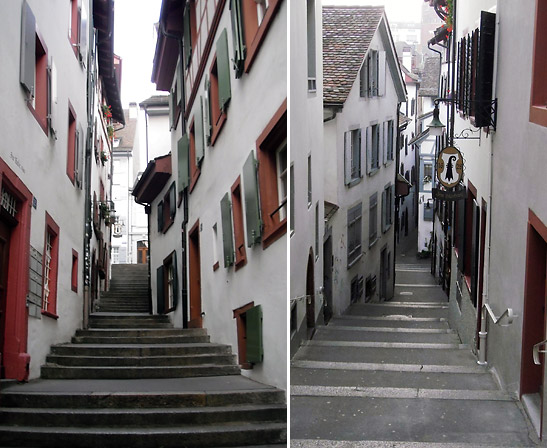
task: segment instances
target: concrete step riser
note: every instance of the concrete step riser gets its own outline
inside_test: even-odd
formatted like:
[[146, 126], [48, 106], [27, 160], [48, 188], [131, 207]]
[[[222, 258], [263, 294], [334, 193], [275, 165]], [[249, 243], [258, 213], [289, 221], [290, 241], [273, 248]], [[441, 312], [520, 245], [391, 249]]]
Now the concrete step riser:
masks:
[[140, 347], [134, 348], [129, 346], [115, 347], [102, 347], [98, 346], [88, 347], [80, 345], [75, 345], [71, 346], [54, 346], [51, 350], [52, 355], [69, 356], [104, 356], [108, 357], [131, 356], [139, 356], [143, 357], [150, 356], [167, 356], [226, 355], [231, 355], [231, 350], [230, 346], [213, 345], [199, 346], [195, 347], [182, 345], [178, 346], [161, 347]]
[[96, 329], [92, 330], [77, 330], [75, 336], [88, 336], [111, 337], [117, 337], [122, 336], [126, 337], [143, 336], [149, 337], [154, 336], [200, 336], [207, 335], [206, 329], [180, 329], [171, 328], [167, 329], [163, 329], [133, 330], [129, 329], [125, 330], [107, 330], [109, 329], [100, 330]]
[[146, 322], [169, 322], [169, 317], [165, 315], [153, 315], [142, 313], [143, 314], [135, 315], [121, 316], [106, 314], [92, 314], [90, 317], [90, 322], [111, 321], [123, 321]]
[[199, 410], [177, 409], [159, 409], [155, 411], [146, 410], [146, 412], [120, 410], [116, 413], [110, 412], [87, 412], [83, 410], [73, 409], [60, 412], [56, 409], [38, 411], [25, 409], [17, 410], [0, 410], [0, 420], [6, 425], [25, 426], [31, 417], [34, 426], [51, 427], [71, 427], [75, 426], [88, 427], [123, 427], [128, 428], [151, 427], [163, 427], [167, 426], [213, 424], [232, 422], [255, 422], [259, 421], [280, 422], [286, 421], [286, 410], [284, 406], [277, 406], [261, 407], [257, 406], [240, 408], [234, 406], [224, 409], [205, 409]]
[[5, 446], [32, 447], [47, 447], [57, 448], [63, 446], [77, 446], [81, 448], [95, 448], [99, 445], [104, 448], [116, 448], [129, 446], [137, 448], [160, 447], [180, 447], [183, 440], [186, 447], [213, 447], [276, 443], [282, 443], [286, 441], [286, 430], [282, 428], [280, 424], [276, 424], [276, 429], [262, 428], [257, 424], [258, 428], [241, 429], [233, 430], [233, 428], [212, 427], [210, 431], [196, 432], [186, 432], [182, 429], [163, 433], [155, 432], [151, 433], [141, 430], [135, 430], [135, 433], [128, 432], [120, 433], [87, 433], [84, 428], [81, 433], [51, 433], [47, 431], [26, 432], [16, 428], [9, 430], [0, 428], [0, 436]]
[[110, 337], [72, 337], [72, 343], [77, 344], [174, 344], [197, 343], [206, 343], [210, 341], [210, 336], [175, 336], [171, 337], [120, 337], [116, 338]]
[[44, 365], [41, 369], [41, 376], [45, 379], [135, 379], [158, 378], [183, 378], [205, 376], [237, 375], [241, 373], [238, 366], [214, 366], [168, 367], [151, 368], [135, 367], [106, 368], [90, 367], [61, 367]]
[[97, 322], [90, 325], [90, 329], [136, 329], [134, 330], [143, 329], [164, 329], [173, 328], [172, 324], [168, 323], [156, 323], [152, 322], [146, 323], [137, 323], [115, 322]]
[[372, 342], [389, 342], [412, 343], [444, 343], [459, 344], [460, 342], [458, 335], [446, 333], [430, 333], [394, 332], [386, 332], [339, 330], [330, 329], [329, 331], [324, 330], [318, 331], [314, 336], [314, 340], [327, 341], [349, 341]]
[[12, 408], [74, 408], [97, 409], [138, 408], [169, 408], [198, 407], [261, 404], [284, 404], [285, 394], [279, 390], [254, 390], [248, 391], [209, 393], [149, 393], [145, 394], [139, 393], [96, 393], [88, 395], [84, 394], [65, 394], [35, 393], [31, 394], [7, 393], [2, 393], [2, 406]]
[[46, 363], [55, 365], [73, 367], [143, 367], [166, 366], [170, 367], [187, 366], [196, 366], [205, 364], [224, 365], [235, 364], [236, 359], [234, 355], [206, 355], [150, 357], [134, 357], [128, 356], [106, 357], [93, 356], [91, 357], [67, 356], [55, 356], [49, 355], [46, 359]]
[[432, 321], [421, 321], [409, 319], [402, 320], [386, 319], [381, 319], [377, 320], [371, 319], [352, 319], [342, 317], [331, 320], [338, 325], [342, 325], [356, 327], [378, 327], [401, 328], [411, 328], [434, 329], [443, 329], [448, 330], [449, 328], [447, 321], [434, 320]]

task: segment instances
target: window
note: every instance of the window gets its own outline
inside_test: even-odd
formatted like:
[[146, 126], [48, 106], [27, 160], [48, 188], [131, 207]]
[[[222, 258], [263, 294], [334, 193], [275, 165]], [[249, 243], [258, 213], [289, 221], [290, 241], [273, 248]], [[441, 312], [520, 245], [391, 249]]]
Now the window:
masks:
[[78, 0], [70, 0], [69, 19], [69, 28], [68, 33], [69, 37], [69, 41], [75, 54], [79, 59], [82, 65], [86, 65], [88, 36], [87, 35], [88, 30], [87, 27], [88, 19], [86, 6], [86, 2], [81, 2], [81, 6], [78, 8]]
[[212, 232], [213, 252], [213, 271], [215, 271], [219, 268], [220, 264], [219, 265], [218, 250], [218, 230], [217, 223], [215, 223], [212, 228]]
[[77, 292], [78, 290], [78, 253], [74, 250], [72, 250], [72, 259], [71, 280], [71, 287], [72, 291]]
[[112, 259], [112, 263], [114, 264], [118, 264], [120, 263], [119, 250], [120, 248], [116, 246], [113, 246], [111, 249]]
[[169, 256], [164, 259], [162, 265], [158, 267], [156, 276], [157, 284], [157, 310], [158, 314], [166, 314], [173, 311], [177, 308], [178, 300], [178, 276], [176, 251], [173, 251]]
[[230, 65], [231, 63], [228, 51], [227, 32], [224, 28], [216, 44], [216, 55], [214, 56], [209, 75], [208, 93], [210, 113], [208, 114], [211, 122], [211, 146], [213, 146], [219, 134], [226, 119], [227, 110], [231, 97], [230, 74]]
[[200, 137], [198, 134], [196, 137], [196, 133], [195, 118], [190, 125], [189, 136], [189, 154], [190, 182], [189, 191], [192, 192], [195, 186], [200, 175], [201, 171], [197, 163], [196, 141], [199, 141]]
[[393, 161], [394, 159], [394, 121], [390, 119], [387, 123], [387, 127], [386, 152], [386, 157], [388, 161]]
[[290, 169], [290, 227], [291, 235], [294, 233], [295, 229], [295, 210], [294, 187], [294, 166], [295, 165], [291, 164]]
[[67, 174], [73, 185], [75, 181], [76, 161], [77, 130], [76, 127], [76, 117], [73, 109], [69, 103], [68, 124], [68, 137], [67, 160]]
[[351, 130], [344, 133], [344, 143], [345, 177], [345, 184], [349, 186], [353, 186], [361, 179], [362, 175], [361, 166], [362, 162], [361, 157], [361, 129], [354, 129], [356, 130]]
[[46, 223], [43, 256], [42, 299], [42, 314], [55, 318], [59, 318], [56, 313], [58, 265], [58, 246], [59, 228], [48, 213], [46, 213]]
[[[262, 241], [264, 249], [286, 232], [286, 175], [280, 178], [279, 173], [286, 172], [286, 151], [287, 139], [286, 101], [284, 101], [257, 141], [258, 171], [260, 202], [263, 230]], [[285, 190], [282, 197], [280, 194], [279, 182], [285, 183]]]
[[159, 202], [157, 207], [158, 219], [158, 232], [166, 233], [173, 223], [176, 212], [176, 187], [175, 182], [173, 182], [166, 193], [162, 201]]
[[386, 52], [370, 49], [365, 57], [363, 64], [360, 71], [360, 96], [370, 98], [385, 95], [386, 63]]
[[367, 174], [373, 174], [378, 170], [380, 165], [379, 160], [379, 156], [380, 126], [377, 124], [367, 127], [366, 132], [367, 166]]
[[232, 0], [230, 4], [233, 35], [233, 44], [234, 52], [233, 63], [236, 78], [240, 78], [244, 72], [248, 73], [271, 24], [280, 4], [280, 0]]
[[423, 176], [420, 180], [420, 191], [428, 192], [432, 191], [433, 175], [433, 161], [429, 160], [423, 160], [422, 158], [421, 163]]
[[376, 291], [376, 276], [370, 275], [366, 278], [365, 297], [366, 295], [365, 300], [367, 302], [371, 300], [374, 295]]
[[230, 196], [227, 192], [220, 202], [221, 212], [221, 216], [223, 239], [223, 244], [224, 266], [226, 268], [230, 267], [234, 262], [234, 250], [233, 233]]
[[263, 362], [262, 324], [263, 320], [262, 309], [260, 305], [255, 306], [253, 301], [241, 307], [233, 310], [233, 316], [236, 320], [238, 344], [238, 363], [242, 369], [252, 369], [254, 364]]
[[382, 193], [382, 232], [387, 232], [390, 228], [393, 222], [394, 204], [394, 185], [388, 183], [385, 187]]
[[311, 207], [312, 203], [312, 166], [311, 155], [309, 155], [308, 158], [308, 162], [307, 166], [308, 172], [307, 171], [308, 191], [308, 196], [307, 200], [308, 204], [308, 208]]
[[243, 222], [243, 212], [241, 194], [241, 180], [239, 176], [231, 189], [232, 193], [232, 210], [234, 234], [235, 252], [235, 269], [237, 270], [246, 264], [246, 255]]
[[352, 278], [350, 286], [350, 301], [351, 303], [355, 303], [362, 297], [364, 286], [364, 281], [363, 276], [359, 276], [357, 275]]
[[315, 19], [316, 9], [315, 0], [307, 0], [307, 52], [308, 74], [308, 90], [313, 92], [316, 91], [316, 47], [315, 34], [316, 34], [315, 27], [316, 29]]
[[378, 238], [377, 233], [377, 205], [378, 201], [377, 197], [379, 196], [375, 193], [369, 197], [369, 248], [376, 242]]
[[191, 0], [186, 2], [183, 20], [184, 31], [183, 40], [183, 46], [185, 67], [189, 67], [191, 60], [192, 52], [196, 45], [197, 41], [197, 33], [196, 10], [196, 0]]
[[319, 202], [316, 202], [315, 211], [315, 247], [316, 261], [319, 257], [319, 239], [320, 235], [319, 220]]
[[361, 231], [362, 225], [362, 204], [360, 203], [348, 210], [347, 219], [347, 233], [348, 237], [347, 244], [348, 249], [347, 252], [347, 263], [348, 269], [354, 265], [361, 257], [362, 253]]
[[[245, 215], [246, 221], [247, 243], [248, 247], [261, 242], [262, 234], [262, 223], [260, 215], [260, 210], [257, 171], [257, 163], [255, 158], [254, 151], [251, 151], [243, 167], [243, 187], [245, 202]], [[286, 185], [283, 190], [286, 198]], [[286, 184], [286, 174], [284, 178]], [[283, 175], [280, 179], [283, 180]], [[279, 152], [278, 157], [279, 160]]]
[[[276, 157], [277, 179], [278, 190], [279, 206], [281, 207], [279, 211], [280, 219], [282, 220], [286, 219], [287, 188], [287, 146], [286, 141], [277, 149], [276, 153]], [[307, 180], [311, 183], [311, 178]], [[311, 165], [311, 157], [309, 161]], [[311, 196], [311, 190], [310, 193]]]
[[535, 25], [533, 63], [531, 100], [530, 109], [530, 121], [543, 126], [547, 126], [547, 85], [545, 81], [547, 74], [547, 53], [544, 51], [547, 46], [547, 37], [544, 30], [547, 28], [547, 1], [543, 0], [536, 0], [536, 12]]

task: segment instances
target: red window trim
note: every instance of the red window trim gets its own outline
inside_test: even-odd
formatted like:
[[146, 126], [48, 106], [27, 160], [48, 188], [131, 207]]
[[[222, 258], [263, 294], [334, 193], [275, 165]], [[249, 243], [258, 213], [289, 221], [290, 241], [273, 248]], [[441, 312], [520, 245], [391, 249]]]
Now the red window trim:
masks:
[[193, 193], [192, 192], [199, 178], [201, 173], [200, 167], [199, 167], [196, 162], [195, 137], [194, 117], [190, 123], [189, 130], [189, 148], [190, 178], [189, 193]]
[[[175, 251], [173, 251], [164, 259], [162, 263], [164, 267], [163, 271], [164, 281], [164, 310], [163, 314], [167, 314], [172, 312], [176, 310], [176, 304], [174, 303], [172, 308], [167, 308], [168, 302], [169, 293], [168, 276], [168, 270], [169, 266], [173, 265], [173, 260]], [[174, 270], [174, 276], [177, 276], [177, 272]], [[173, 291], [174, 295], [178, 291]]]
[[254, 301], [243, 306], [233, 310], [233, 316], [236, 320], [237, 329], [238, 349], [238, 362], [242, 369], [252, 369], [253, 365], [250, 363], [246, 362], [246, 329], [242, 316], [245, 312], [254, 307]]
[[544, 32], [545, 24], [547, 24], [547, 4], [542, 0], [536, 0], [534, 39], [532, 67], [532, 78], [530, 100], [530, 112], [529, 121], [542, 126], [547, 127], [547, 108], [544, 103], [547, 102], [547, 86], [544, 81], [547, 74], [547, 57], [545, 54], [545, 47], [547, 44], [547, 37]]
[[47, 234], [50, 233], [54, 236], [54, 241], [52, 245], [51, 262], [51, 283], [49, 301], [49, 305], [47, 309], [42, 308], [41, 314], [58, 320], [57, 309], [57, 295], [58, 273], [58, 263], [59, 241], [60, 231], [59, 227], [47, 211], [46, 213], [45, 220], [44, 245], [42, 260], [42, 289], [44, 285], [45, 275], [45, 264], [46, 250], [45, 243], [47, 239]]
[[191, 38], [191, 42], [192, 50], [196, 49], [198, 35], [197, 24], [196, 0], [191, 0], [189, 1], [190, 13], [190, 18]]
[[72, 250], [72, 262], [71, 283], [71, 290], [77, 293], [78, 291], [78, 252], [73, 249]]
[[232, 201], [232, 210], [234, 234], [234, 248], [236, 257], [235, 262], [235, 271], [236, 271], [243, 267], [247, 262], [245, 245], [245, 241], [243, 221], [243, 212], [241, 186], [241, 178], [240, 175], [231, 187]]
[[462, 273], [469, 292], [471, 292], [471, 274], [472, 246], [472, 236], [473, 228], [472, 230], [473, 214], [473, 199], [477, 200], [477, 190], [470, 180], [468, 180], [468, 195], [466, 200], [465, 223], [465, 236], [464, 263], [463, 268], [464, 272]]
[[[69, 100], [68, 105], [69, 110], [68, 117], [67, 146], [67, 166], [66, 171], [67, 175], [74, 186], [75, 180], [75, 173], [76, 151], [76, 130], [77, 128], [76, 123], [77, 117], [73, 107]], [[73, 119], [71, 122], [71, 117]]]
[[[48, 54], [48, 50], [40, 33], [37, 30], [35, 34], [37, 42], [43, 49], [44, 53], [40, 59], [40, 63], [35, 65], [35, 99], [36, 107], [33, 107], [30, 95], [27, 101], [27, 106], [30, 111], [46, 135], [47, 137], [49, 134], [47, 123], [47, 112], [49, 99], [48, 95], [47, 80]], [[35, 50], [39, 50], [37, 46]], [[42, 115], [40, 112], [42, 109]]]
[[78, 8], [78, 0], [71, 0], [70, 9], [71, 7], [71, 25], [68, 36], [69, 43], [77, 59], [78, 57], [78, 50], [79, 36], [80, 20]]
[[[284, 120], [286, 120], [287, 106], [287, 99], [285, 99], [257, 140], [256, 142], [258, 165], [259, 189], [262, 217], [264, 224], [264, 229], [262, 239], [262, 245], [264, 250], [280, 238], [287, 230], [287, 220], [286, 216], [283, 220], [277, 220], [269, 216], [271, 212], [277, 207], [277, 187], [272, 193], [272, 183], [267, 172], [265, 172], [271, 164], [268, 159], [272, 156], [268, 154], [271, 149], [269, 140], [277, 126]], [[277, 185], [277, 174], [275, 184]]]
[[281, 1], [279, 0], [271, 0], [265, 15], [250, 46], [249, 44], [245, 60], [244, 71], [245, 73], [249, 73], [252, 65], [266, 36], [272, 22], [279, 8]]
[[227, 118], [227, 112], [220, 109], [214, 109], [217, 105], [219, 100], [218, 77], [217, 59], [215, 54], [209, 70], [210, 82], [210, 99], [209, 99], [211, 114], [211, 125], [212, 129], [211, 136], [211, 145], [213, 147], [222, 129]]

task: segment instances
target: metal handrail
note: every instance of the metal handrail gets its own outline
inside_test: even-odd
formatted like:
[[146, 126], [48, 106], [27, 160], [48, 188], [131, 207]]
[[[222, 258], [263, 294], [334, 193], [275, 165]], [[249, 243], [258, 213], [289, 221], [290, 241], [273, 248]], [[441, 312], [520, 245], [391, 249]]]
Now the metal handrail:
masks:
[[[518, 317], [518, 315], [515, 315], [512, 308], [507, 308], [500, 316], [496, 316], [493, 310], [489, 304], [487, 303], [486, 302], [483, 306], [488, 312], [492, 320], [495, 324], [499, 324], [501, 326], [508, 326], [512, 324], [513, 323], [513, 319]], [[503, 324], [499, 323], [504, 316], [507, 316], [507, 323]]]
[[534, 362], [536, 365], [540, 365], [541, 363], [539, 358], [539, 354], [542, 353], [547, 353], [547, 351], [545, 350], [539, 350], [539, 347], [547, 343], [547, 340], [545, 340], [538, 343], [533, 346], [533, 356]]

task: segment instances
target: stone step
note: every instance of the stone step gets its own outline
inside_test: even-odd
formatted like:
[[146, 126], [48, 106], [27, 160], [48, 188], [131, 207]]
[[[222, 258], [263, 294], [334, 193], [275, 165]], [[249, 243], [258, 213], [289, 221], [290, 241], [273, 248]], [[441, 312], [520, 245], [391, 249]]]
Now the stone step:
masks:
[[282, 443], [286, 442], [286, 424], [273, 422], [261, 423], [202, 425], [189, 425], [161, 428], [110, 428], [106, 430], [102, 428], [75, 427], [71, 428], [61, 427], [32, 427], [0, 426], [0, 438], [5, 446], [10, 444], [20, 447], [46, 447], [77, 446], [83, 448], [95, 448], [99, 445], [104, 448], [130, 446], [137, 448], [160, 447], [215, 447], [266, 443], [267, 444]]
[[93, 328], [95, 329], [81, 330], [77, 330], [74, 336], [91, 336], [114, 337], [124, 336], [124, 337], [147, 336], [147, 337], [154, 336], [178, 336], [180, 335], [195, 336], [207, 335], [207, 330], [200, 328], [187, 329], [173, 328], [164, 328], [156, 329], [152, 328], [146, 329], [133, 329], [129, 328], [115, 329], [101, 329]]
[[446, 318], [420, 318], [405, 316], [351, 316], [346, 315], [339, 317], [334, 317], [329, 321], [329, 325], [331, 324], [360, 327], [378, 327], [402, 329], [403, 328], [430, 329], [441, 329], [448, 330], [449, 328], [448, 322]]
[[126, 337], [122, 336], [118, 337], [113, 337], [109, 336], [105, 337], [97, 336], [76, 336], [71, 339], [73, 344], [153, 344], [183, 344], [206, 343], [210, 341], [210, 335], [196, 336], [177, 335], [179, 336], [130, 336]]
[[409, 329], [393, 328], [371, 327], [360, 327], [333, 325], [329, 324], [328, 326], [319, 328], [314, 335], [314, 340], [331, 341], [391, 342], [428, 343], [461, 343], [458, 337], [453, 330], [437, 330]]
[[126, 344], [122, 345], [118, 344], [67, 344], [52, 346], [50, 354], [64, 356], [70, 355], [79, 356], [148, 356], [189, 355], [214, 354], [231, 355], [231, 346], [222, 344], [204, 343], [188, 343], [186, 344]]
[[448, 305], [440, 305], [424, 307], [418, 306], [407, 306], [400, 302], [397, 304], [393, 304], [389, 302], [384, 303], [378, 303], [356, 304], [352, 305], [348, 311], [347, 314], [354, 316], [374, 316], [378, 317], [387, 316], [399, 316], [403, 318], [415, 317], [428, 318], [448, 318]]
[[51, 408], [0, 408], [0, 420], [5, 425], [12, 425], [25, 426], [30, 419], [34, 426], [51, 427], [70, 427], [74, 426], [89, 427], [123, 427], [127, 428], [150, 427], [160, 427], [182, 425], [199, 425], [225, 423], [266, 421], [275, 422], [285, 422], [287, 417], [286, 406], [282, 404], [254, 404], [250, 405], [231, 405], [219, 407], [177, 408], [146, 408], [124, 409], [117, 408], [111, 409], [103, 408], [99, 409]]
[[46, 358], [46, 365], [86, 367], [142, 367], [167, 366], [171, 367], [182, 366], [193, 366], [206, 364], [211, 365], [226, 365], [235, 364], [236, 356], [229, 354], [211, 354], [171, 355], [157, 356], [144, 355], [142, 356], [132, 356], [124, 354], [116, 356], [87, 356], [65, 355], [48, 355]]
[[129, 306], [107, 305], [97, 305], [97, 311], [112, 312], [121, 312], [119, 313], [128, 312], [148, 312], [150, 308], [146, 305], [139, 306], [133, 305]]
[[163, 322], [147, 321], [137, 322], [129, 320], [108, 320], [110, 321], [105, 320], [101, 321], [96, 321], [90, 322], [90, 328], [95, 329], [101, 329], [99, 328], [108, 329], [147, 329], [159, 328], [157, 329], [166, 328], [173, 328], [173, 325], [169, 322]]
[[[30, 393], [2, 390], [2, 405], [11, 408], [84, 408], [88, 409], [119, 408], [168, 408], [199, 407], [259, 404], [282, 404], [285, 400], [285, 393], [281, 390], [268, 387], [252, 389], [242, 389], [230, 391], [221, 390], [204, 392], [203, 390], [195, 391], [151, 391], [149, 387], [141, 391], [128, 392], [124, 391], [115, 392], [107, 391], [101, 392], [99, 387], [95, 385], [93, 393], [60, 391], [56, 392], [46, 392], [34, 391]], [[133, 383], [140, 380], [128, 380]]]
[[106, 321], [119, 319], [122, 320], [133, 320], [139, 322], [153, 321], [156, 322], [169, 322], [169, 317], [166, 315], [152, 315], [148, 313], [132, 313], [128, 314], [112, 313], [106, 313], [98, 312], [90, 315], [90, 321]]
[[236, 365], [215, 365], [211, 364], [196, 366], [168, 366], [152, 367], [148, 366], [144, 367], [70, 367], [51, 365], [42, 365], [41, 372], [41, 377], [45, 379], [130, 379], [153, 378], [183, 378], [204, 376], [236, 375], [240, 374], [240, 368]]

